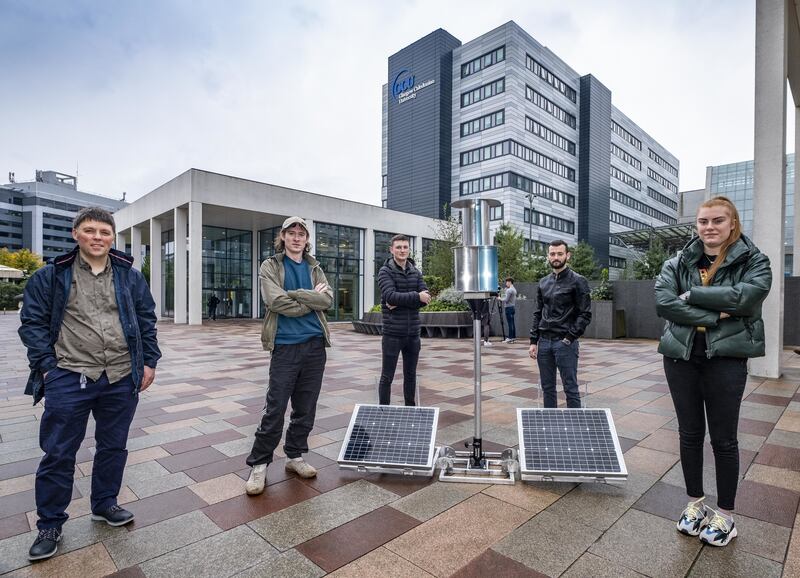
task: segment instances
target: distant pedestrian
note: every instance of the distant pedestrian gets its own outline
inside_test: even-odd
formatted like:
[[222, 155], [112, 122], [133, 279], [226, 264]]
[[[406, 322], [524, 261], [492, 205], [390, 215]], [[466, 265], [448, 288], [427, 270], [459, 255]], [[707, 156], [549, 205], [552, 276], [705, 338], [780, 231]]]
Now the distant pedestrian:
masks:
[[529, 356], [537, 361], [545, 408], [557, 408], [556, 371], [560, 372], [568, 408], [581, 408], [581, 403], [577, 375], [579, 351], [578, 341], [591, 321], [591, 302], [589, 286], [585, 278], [567, 266], [571, 255], [566, 241], [556, 240], [549, 243], [548, 260], [553, 272], [540, 280], [537, 289], [537, 305], [530, 334]]
[[[658, 314], [667, 321], [658, 349], [664, 356], [664, 369], [678, 420], [681, 463], [689, 502], [677, 523], [677, 530], [714, 546], [726, 546], [738, 533], [733, 517], [739, 474], [738, 426], [739, 412], [747, 378], [747, 359], [765, 355], [765, 341], [761, 307], [771, 288], [772, 272], [769, 259], [741, 232], [741, 222], [735, 205], [726, 197], [715, 197], [700, 205], [696, 218], [697, 237], [691, 240], [679, 255], [666, 262], [656, 282], [655, 293]], [[715, 462], [718, 511], [704, 505], [703, 449], [706, 430], [706, 418]]]
[[514, 285], [514, 279], [508, 276], [505, 280], [506, 291], [501, 298], [503, 305], [508, 328], [508, 335], [504, 342], [508, 343], [515, 343], [516, 339], [515, 314], [515, 307], [517, 296], [517, 291]]
[[266, 471], [283, 433], [284, 416], [290, 399], [292, 404], [290, 423], [286, 432], [284, 451], [287, 457], [285, 469], [305, 478], [312, 478], [318, 473], [313, 466], [303, 460], [302, 455], [308, 452], [308, 436], [314, 425], [317, 402], [321, 389], [330, 337], [325, 313], [333, 304], [333, 292], [319, 263], [310, 254], [309, 231], [305, 221], [297, 216], [286, 218], [275, 244], [276, 254], [261, 263], [259, 278], [262, 297], [267, 308], [261, 335], [263, 348], [271, 353], [268, 385], [264, 410], [247, 463], [251, 471], [245, 487], [248, 495], [262, 494], [266, 483]]
[[217, 307], [220, 302], [219, 298], [217, 298], [215, 294], [212, 293], [209, 297], [207, 302], [208, 310], [208, 317], [211, 319], [216, 320], [216, 313]]
[[391, 240], [390, 249], [391, 257], [385, 261], [378, 274], [378, 282], [381, 294], [382, 314], [382, 365], [379, 383], [379, 404], [384, 405], [390, 404], [391, 396], [391, 388], [398, 360], [401, 353], [403, 357], [403, 388], [404, 402], [406, 406], [416, 406], [416, 370], [421, 348], [419, 310], [432, 300], [421, 274], [410, 257], [410, 246], [408, 236], [396, 235]]
[[155, 304], [143, 275], [132, 267], [133, 257], [110, 248], [115, 238], [115, 224], [112, 214], [100, 208], [86, 208], [78, 212], [73, 222], [72, 235], [78, 245], [69, 253], [58, 257], [34, 274], [25, 287], [19, 334], [27, 350], [31, 370], [25, 394], [33, 395], [34, 405], [44, 397], [45, 405], [39, 429], [40, 447], [45, 453], [36, 472], [35, 491], [38, 535], [29, 551], [29, 560], [47, 559], [56, 553], [72, 496], [76, 455], [84, 439], [90, 412], [95, 422], [95, 446], [90, 500], [92, 519], [116, 527], [132, 522], [135, 515], [119, 506], [117, 500], [127, 456], [126, 443], [140, 392], [146, 390], [154, 380], [156, 365], [161, 355], [157, 342]]

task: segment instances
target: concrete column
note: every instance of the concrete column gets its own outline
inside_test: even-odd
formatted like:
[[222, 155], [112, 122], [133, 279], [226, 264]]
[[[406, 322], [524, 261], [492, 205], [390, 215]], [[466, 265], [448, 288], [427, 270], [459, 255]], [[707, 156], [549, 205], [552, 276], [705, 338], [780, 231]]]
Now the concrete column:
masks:
[[131, 234], [131, 253], [133, 257], [133, 267], [140, 270], [142, 263], [142, 258], [141, 253], [142, 253], [141, 230], [138, 226], [135, 225], [130, 228]]
[[[794, 191], [794, 231], [793, 254], [793, 276], [800, 276], [800, 107], [795, 107], [795, 163]], [[799, 94], [796, 100], [800, 100]]]
[[117, 231], [116, 234], [115, 246], [114, 248], [122, 252], [125, 252], [126, 246], [126, 236], [125, 231]]
[[363, 253], [364, 257], [364, 276], [363, 307], [364, 311], [358, 313], [362, 314], [367, 311], [380, 299], [380, 295], [375, 295], [375, 283], [376, 279], [375, 268], [375, 230], [367, 227], [364, 231]]
[[162, 231], [161, 222], [157, 219], [151, 218], [149, 222], [150, 228], [150, 287], [151, 293], [155, 302], [155, 308], [156, 316], [160, 319], [162, 316], [162, 306], [163, 302], [162, 295], [162, 280], [161, 237]]
[[258, 279], [258, 273], [260, 265], [260, 250], [258, 229], [254, 226], [252, 229], [252, 285], [251, 308], [251, 317], [256, 320], [259, 316], [260, 306], [260, 289]]
[[188, 246], [189, 250], [188, 265], [189, 279], [188, 310], [188, 325], [202, 325], [203, 302], [202, 297], [202, 216], [203, 206], [201, 202], [190, 201], [188, 210], [189, 224]]
[[188, 211], [186, 208], [178, 207], [174, 210], [174, 242], [175, 246], [174, 265], [174, 324], [187, 324], [187, 319], [187, 239], [186, 235], [188, 220]]
[[31, 227], [32, 231], [32, 238], [31, 251], [40, 255], [43, 255], [44, 250], [43, 243], [43, 235], [44, 227], [43, 223], [44, 215], [44, 209], [42, 206], [36, 205], [31, 213], [32, 219]]
[[309, 239], [312, 248], [311, 252], [312, 256], [316, 254], [316, 231], [315, 222], [311, 219], [303, 218], [308, 226], [309, 232]]
[[787, 12], [785, 0], [760, 0], [756, 6], [755, 102], [754, 198], [754, 243], [770, 258], [773, 276], [772, 288], [763, 308], [766, 337], [766, 356], [750, 360], [750, 373], [761, 377], [776, 378], [781, 376], [780, 359], [783, 347], [783, 317], [784, 279], [783, 275], [784, 239], [785, 155], [786, 121], [787, 41]]

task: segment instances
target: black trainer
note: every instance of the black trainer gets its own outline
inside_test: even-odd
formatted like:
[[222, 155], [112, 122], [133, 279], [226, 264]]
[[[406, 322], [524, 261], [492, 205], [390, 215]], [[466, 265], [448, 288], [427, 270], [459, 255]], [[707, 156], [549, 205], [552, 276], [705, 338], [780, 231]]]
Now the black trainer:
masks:
[[47, 559], [53, 556], [58, 551], [58, 543], [61, 539], [61, 531], [57, 528], [49, 528], [47, 529], [39, 530], [38, 535], [30, 549], [28, 557], [31, 561]]
[[124, 509], [117, 504], [102, 512], [98, 513], [92, 513], [91, 519], [97, 521], [104, 521], [109, 525], [116, 527], [125, 525], [134, 520], [134, 514]]

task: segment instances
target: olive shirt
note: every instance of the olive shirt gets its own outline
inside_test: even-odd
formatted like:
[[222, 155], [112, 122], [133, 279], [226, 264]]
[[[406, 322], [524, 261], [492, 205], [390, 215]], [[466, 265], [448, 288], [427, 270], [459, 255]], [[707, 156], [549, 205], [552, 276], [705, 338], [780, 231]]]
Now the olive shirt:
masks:
[[79, 254], [73, 263], [71, 287], [55, 350], [59, 368], [80, 373], [95, 382], [105, 370], [109, 383], [114, 383], [131, 373], [131, 357], [120, 319], [115, 290], [113, 272], [109, 258], [103, 271], [94, 276], [90, 265]]

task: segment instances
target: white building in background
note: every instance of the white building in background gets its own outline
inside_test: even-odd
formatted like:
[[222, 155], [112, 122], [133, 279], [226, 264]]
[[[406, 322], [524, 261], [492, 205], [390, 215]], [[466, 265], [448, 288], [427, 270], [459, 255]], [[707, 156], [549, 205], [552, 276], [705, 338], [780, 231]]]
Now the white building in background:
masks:
[[190, 169], [115, 213], [118, 247], [125, 247], [136, 258], [135, 267], [141, 267], [142, 246], [149, 248], [151, 289], [161, 316], [174, 318], [175, 323], [201, 324], [209, 295], [214, 294], [220, 299], [217, 316], [256, 318], [262, 313], [257, 277], [260, 261], [273, 254], [273, 242], [285, 217], [298, 215], [306, 219], [311, 229], [312, 253], [320, 260], [335, 294], [334, 305], [328, 314], [332, 320], [357, 319], [379, 299], [375, 281], [377, 271], [389, 255], [388, 249], [390, 237], [399, 233], [409, 236], [414, 254], [419, 260], [433, 241], [438, 220], [370, 205], [195, 169]]

